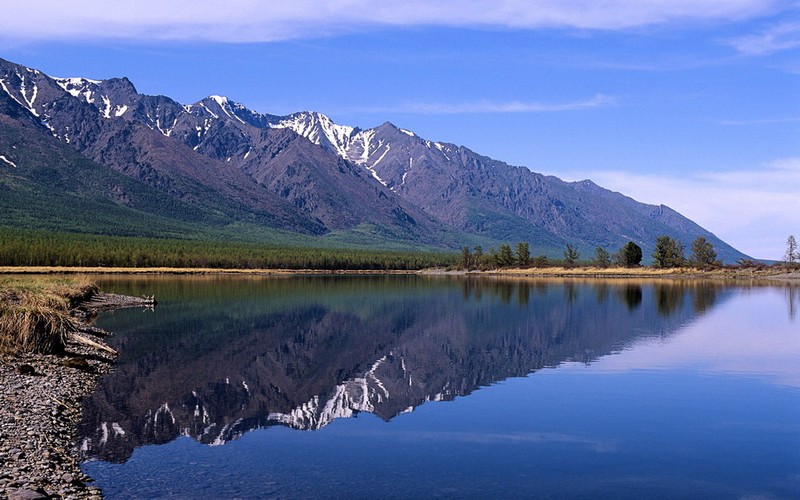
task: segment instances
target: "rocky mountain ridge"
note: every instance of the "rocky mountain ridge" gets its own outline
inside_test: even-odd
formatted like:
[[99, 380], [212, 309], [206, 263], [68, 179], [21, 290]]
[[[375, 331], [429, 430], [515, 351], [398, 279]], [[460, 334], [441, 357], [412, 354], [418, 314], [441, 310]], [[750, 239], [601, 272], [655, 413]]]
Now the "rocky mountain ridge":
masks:
[[[205, 297], [201, 290], [215, 285], [197, 283], [192, 295], [166, 314], [178, 335], [158, 339], [158, 349], [147, 350], [154, 336], [139, 316], [117, 326], [124, 335], [110, 338], [111, 344], [146, 356], [123, 359], [85, 406], [80, 440], [86, 455], [112, 461], [125, 461], [137, 445], [168, 442], [183, 434], [208, 445], [221, 445], [253, 429], [281, 425], [303, 430], [319, 430], [335, 420], [367, 412], [387, 421], [430, 402], [451, 400], [510, 377], [518, 377], [568, 361], [588, 363], [618, 351], [643, 336], [665, 336], [698, 317], [728, 296], [718, 283], [687, 287], [680, 283], [551, 285], [544, 283], [468, 280], [422, 284], [417, 278], [400, 278], [403, 287], [360, 298], [351, 283], [321, 278], [303, 283], [251, 284], [224, 309], [211, 304], [220, 298]], [[365, 277], [362, 283], [378, 283]], [[292, 300], [302, 292], [302, 301]]]
[[[337, 124], [319, 112], [301, 112], [286, 116], [261, 114], [223, 96], [213, 95], [187, 106], [167, 97], [139, 94], [129, 79], [52, 78], [41, 72], [0, 59], [0, 114], [9, 126], [36, 128], [95, 162], [137, 180], [165, 196], [199, 206], [209, 205], [233, 224], [244, 222], [310, 235], [357, 234], [362, 237], [454, 248], [464, 245], [529, 241], [533, 252], [558, 256], [568, 242], [588, 255], [598, 245], [613, 252], [630, 239], [644, 248], [646, 256], [658, 236], [666, 234], [688, 244], [699, 235], [714, 243], [721, 258], [730, 262], [746, 257], [693, 222], [665, 206], [646, 205], [587, 181], [567, 182], [480, 155], [462, 146], [428, 140], [388, 122], [369, 130]], [[0, 154], [15, 164], [26, 163], [5, 150]]]

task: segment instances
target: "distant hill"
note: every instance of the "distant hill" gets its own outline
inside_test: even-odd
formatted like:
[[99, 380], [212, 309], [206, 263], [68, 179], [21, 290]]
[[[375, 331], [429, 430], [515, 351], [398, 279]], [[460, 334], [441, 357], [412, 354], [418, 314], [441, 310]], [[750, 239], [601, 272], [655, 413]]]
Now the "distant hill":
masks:
[[748, 257], [667, 206], [646, 205], [586, 181], [571, 183], [482, 156], [462, 146], [431, 141], [388, 123], [366, 130], [336, 124], [319, 112], [304, 112], [286, 116], [262, 115], [222, 96], [211, 96], [187, 106], [166, 97], [139, 94], [129, 79], [52, 78], [38, 71], [0, 59], [0, 160], [0, 225], [106, 234], [222, 238], [279, 243], [287, 239], [312, 244], [454, 249], [466, 245], [530, 242], [532, 253], [560, 257], [566, 244], [572, 244], [587, 258], [598, 245], [612, 252], [628, 241], [637, 242], [648, 256], [658, 235], [668, 235], [689, 245], [699, 235], [713, 243], [721, 259], [731, 262]]

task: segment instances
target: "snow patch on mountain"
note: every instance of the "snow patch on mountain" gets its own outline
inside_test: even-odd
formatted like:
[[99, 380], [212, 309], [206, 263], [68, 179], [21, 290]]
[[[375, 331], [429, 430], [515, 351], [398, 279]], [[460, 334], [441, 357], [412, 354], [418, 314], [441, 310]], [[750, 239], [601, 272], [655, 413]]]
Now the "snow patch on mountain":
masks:
[[311, 141], [315, 144], [333, 151], [343, 158], [348, 158], [348, 149], [357, 130], [353, 127], [335, 124], [331, 119], [321, 113], [313, 112], [302, 112], [291, 115], [279, 121], [270, 124], [270, 128], [288, 128]]
[[81, 98], [88, 103], [93, 104], [95, 103], [95, 99], [94, 94], [98, 86], [103, 81], [97, 80], [93, 80], [85, 78], [74, 78], [54, 78], [54, 81], [63, 89], [74, 97]]
[[13, 162], [7, 158], [3, 155], [0, 155], [0, 160], [1, 160], [12, 167], [17, 168], [17, 165]]
[[12, 92], [8, 89], [8, 87], [3, 79], [0, 78], [0, 86], [9, 96], [10, 97], [22, 107], [28, 109], [34, 113], [34, 115], [39, 116], [34, 112], [36, 111], [31, 110], [22, 102], [14, 96]]
[[[18, 72], [17, 71], [17, 75], [21, 82], [20, 85], [20, 93], [24, 101], [27, 103], [27, 107], [31, 112], [35, 116], [39, 116], [38, 112], [35, 110], [34, 103], [36, 99], [38, 92], [38, 88], [34, 81], [33, 83], [33, 88], [31, 92], [31, 97], [27, 97], [27, 89], [26, 77]], [[28, 70], [29, 72], [32, 70]]]
[[217, 106], [222, 112], [225, 115], [229, 118], [234, 119], [243, 124], [246, 122], [240, 118], [235, 112], [232, 106], [233, 103], [225, 96], [216, 95], [212, 95], [208, 98], [215, 102]]

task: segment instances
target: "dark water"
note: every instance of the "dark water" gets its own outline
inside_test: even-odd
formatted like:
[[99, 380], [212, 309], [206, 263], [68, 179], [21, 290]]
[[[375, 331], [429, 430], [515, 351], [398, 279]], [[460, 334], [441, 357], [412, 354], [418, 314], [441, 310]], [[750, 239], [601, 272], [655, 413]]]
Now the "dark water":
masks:
[[117, 333], [110, 342], [123, 353], [115, 370], [87, 402], [79, 433], [88, 461], [82, 466], [110, 498], [490, 498], [606, 497], [611, 498], [800, 498], [800, 319], [800, 288], [787, 286], [725, 286], [718, 283], [648, 281], [511, 281], [432, 277], [186, 278], [147, 277], [103, 282], [104, 290], [156, 296], [160, 302], [155, 311], [128, 310], [105, 314], [98, 325]]

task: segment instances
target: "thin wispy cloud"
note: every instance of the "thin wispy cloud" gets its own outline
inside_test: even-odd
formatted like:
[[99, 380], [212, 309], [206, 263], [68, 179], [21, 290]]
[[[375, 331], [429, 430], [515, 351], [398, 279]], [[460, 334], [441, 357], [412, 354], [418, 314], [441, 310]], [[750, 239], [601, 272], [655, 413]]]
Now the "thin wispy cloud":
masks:
[[784, 118], [770, 118], [746, 120], [724, 120], [718, 123], [724, 126], [750, 126], [783, 124], [800, 123], [800, 117], [788, 117]]
[[667, 205], [698, 223], [738, 249], [756, 258], [780, 260], [783, 255], [786, 235], [799, 233], [798, 218], [800, 214], [800, 158], [785, 158], [772, 161], [751, 170], [718, 171], [675, 176], [617, 171], [572, 172], [561, 175], [574, 180], [588, 178], [605, 187], [625, 194], [641, 202]]
[[598, 94], [591, 98], [584, 100], [559, 103], [511, 101], [501, 102], [486, 100], [457, 103], [410, 102], [394, 106], [361, 108], [345, 110], [349, 112], [383, 114], [387, 113], [432, 114], [493, 114], [516, 113], [546, 113], [585, 110], [613, 106], [617, 105], [617, 99], [611, 96]]
[[7, 39], [46, 40], [74, 38], [138, 40], [142, 38], [161, 40], [239, 42], [262, 42], [323, 36], [391, 26], [500, 27], [518, 29], [563, 28], [614, 30], [675, 23], [715, 21], [733, 21], [769, 13], [786, 4], [787, 0], [610, 0], [599, 2], [592, 0], [464, 0], [457, 3], [421, 0], [297, 0], [290, 2], [266, 3], [259, 0], [231, 0], [224, 2], [209, 0], [145, 0], [117, 3], [111, 8], [104, 0], [92, 0], [25, 2], [2, 0], [3, 28], [0, 37]]
[[778, 52], [794, 49], [800, 47], [800, 22], [788, 22], [775, 25], [760, 33], [741, 37], [727, 42], [731, 45], [739, 52], [746, 55], [758, 56], [769, 55]]

